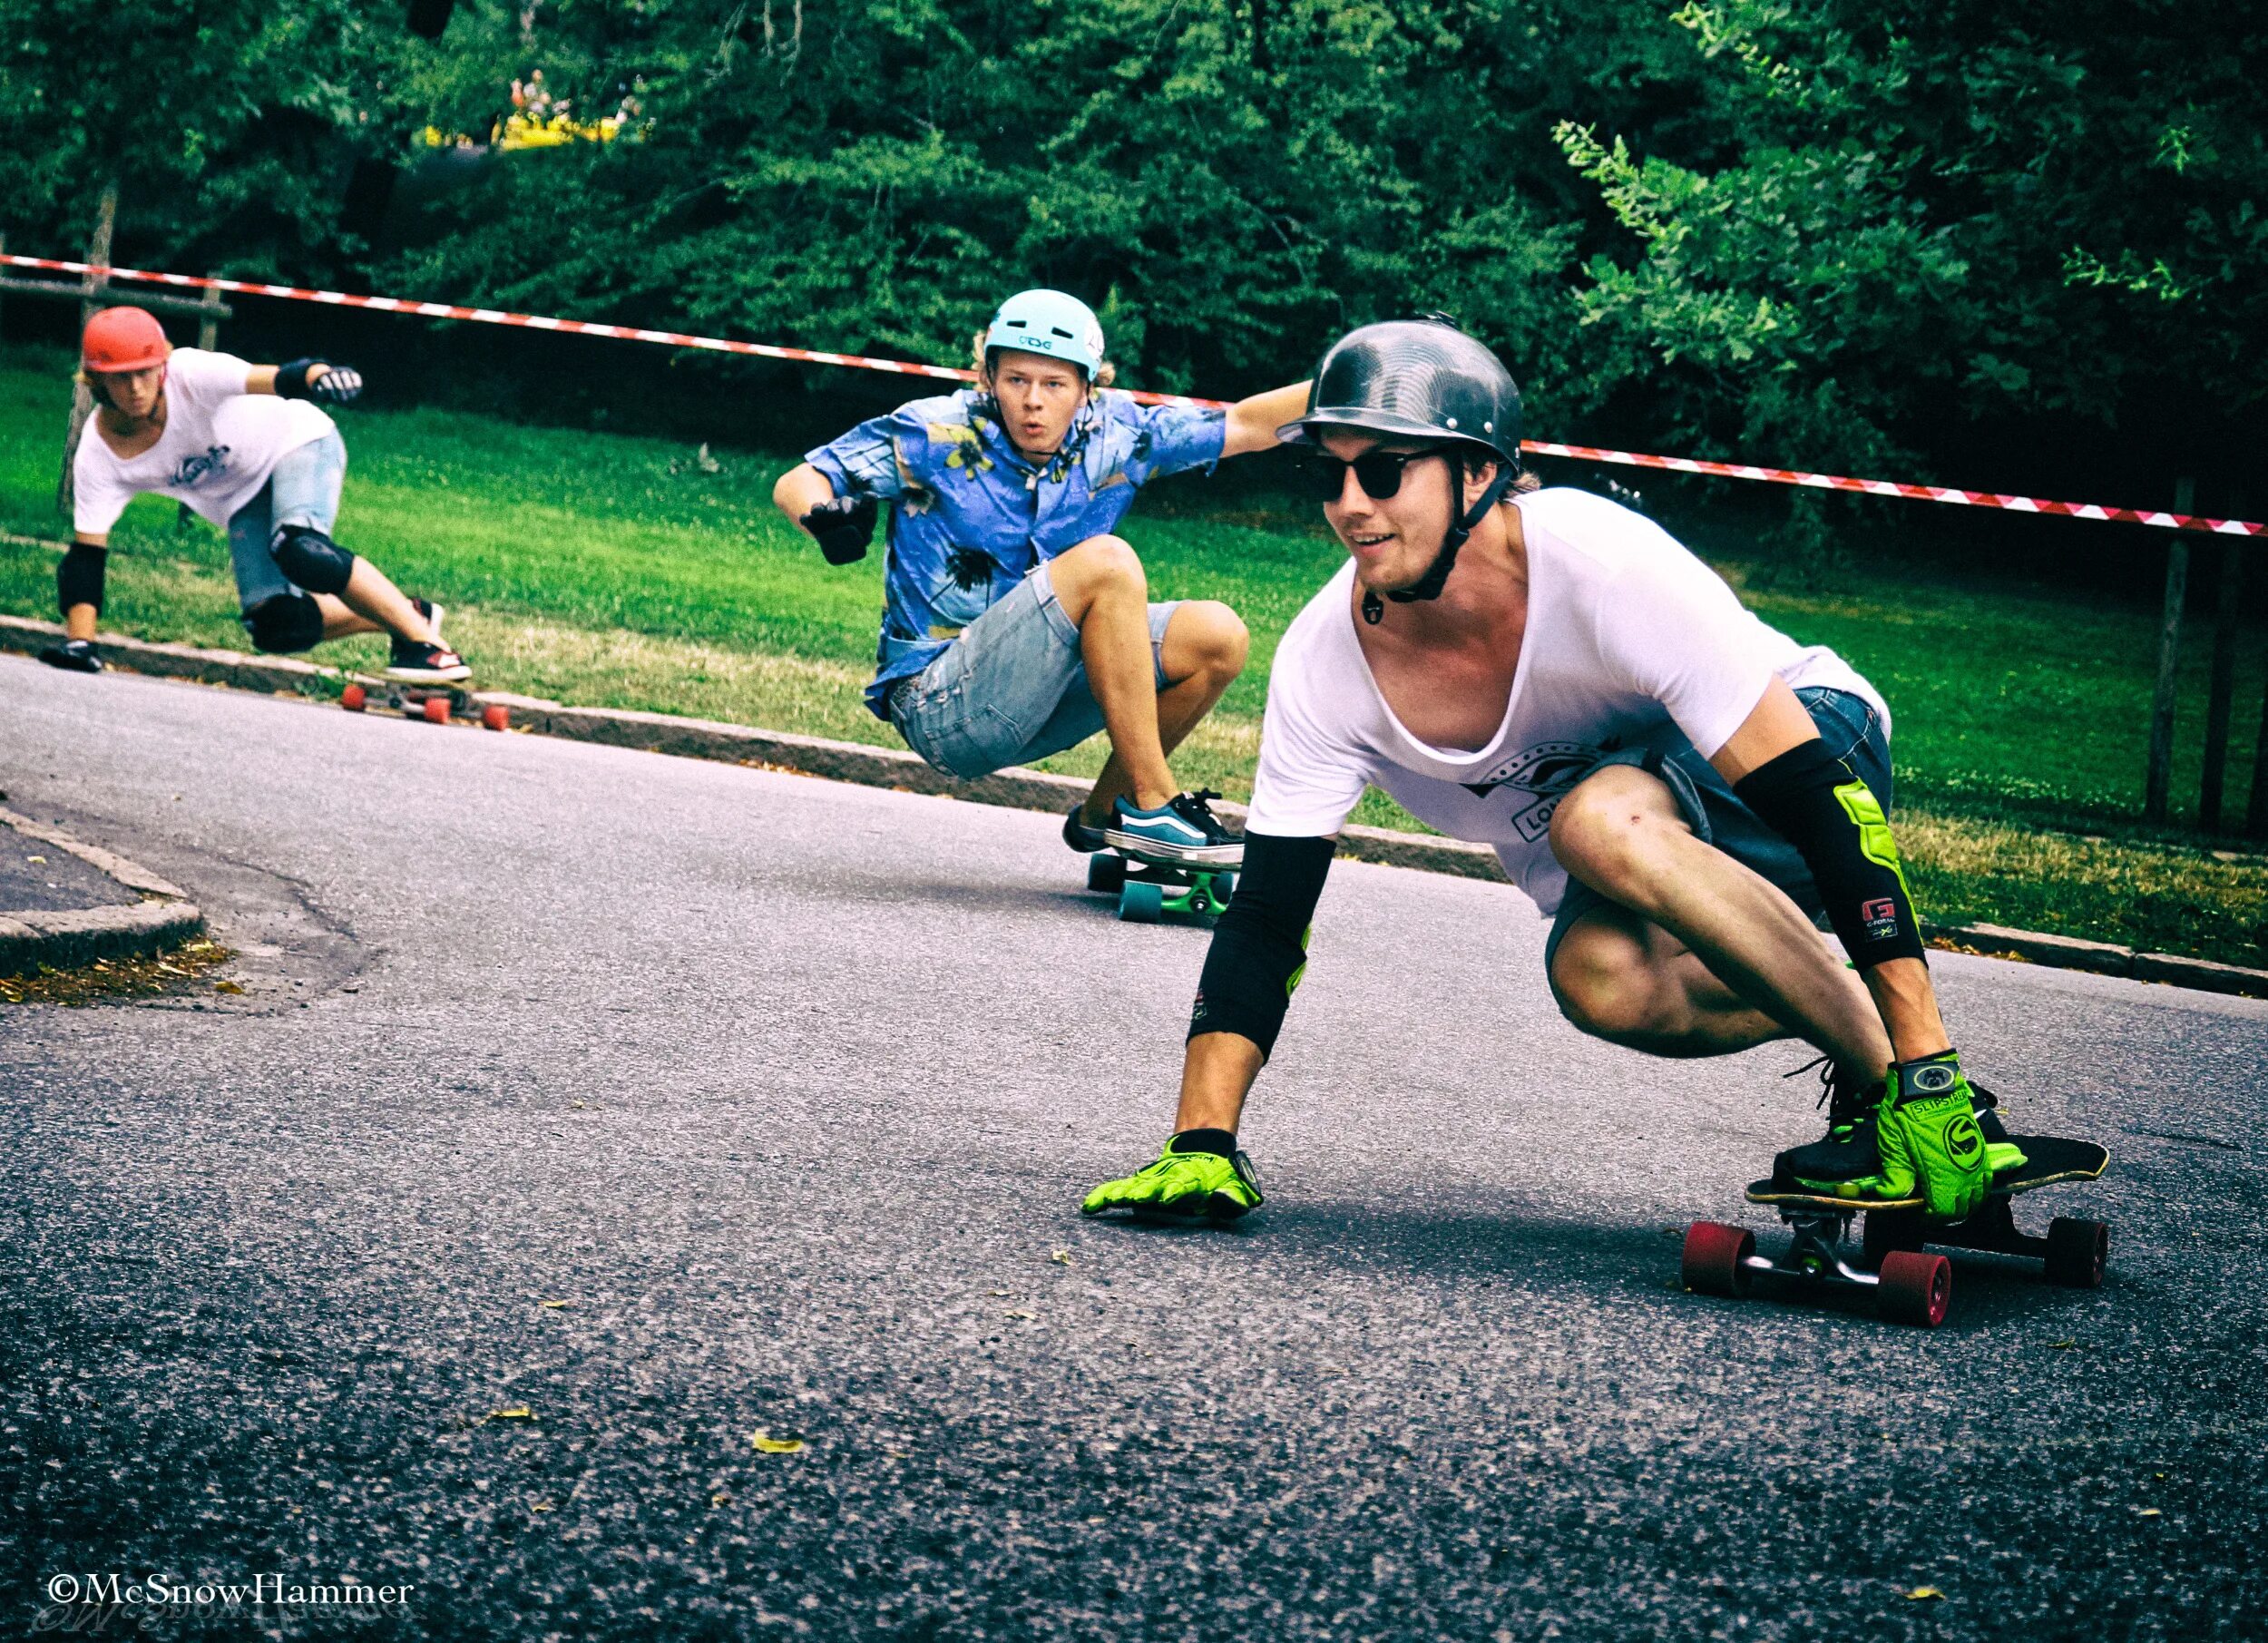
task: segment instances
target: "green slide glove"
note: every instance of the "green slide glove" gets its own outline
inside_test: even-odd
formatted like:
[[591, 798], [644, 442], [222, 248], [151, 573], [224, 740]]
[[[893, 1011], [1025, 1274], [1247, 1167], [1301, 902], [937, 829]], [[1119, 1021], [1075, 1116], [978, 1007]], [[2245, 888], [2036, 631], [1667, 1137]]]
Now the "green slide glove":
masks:
[[1176, 1152], [1170, 1138], [1158, 1160], [1131, 1176], [1101, 1183], [1086, 1196], [1080, 1207], [1082, 1215], [1094, 1216], [1117, 1209], [1139, 1216], [1226, 1223], [1240, 1218], [1264, 1201], [1249, 1159], [1239, 1150], [1233, 1158], [1208, 1151]]
[[1882, 1160], [1883, 1196], [1922, 1196], [1928, 1216], [1950, 1219], [1965, 1218], [1982, 1205], [1990, 1189], [1994, 1165], [1991, 1150], [1975, 1116], [1973, 1093], [1952, 1051], [1922, 1061], [1893, 1064], [1890, 1071], [1889, 1093], [1878, 1120], [1878, 1142]]

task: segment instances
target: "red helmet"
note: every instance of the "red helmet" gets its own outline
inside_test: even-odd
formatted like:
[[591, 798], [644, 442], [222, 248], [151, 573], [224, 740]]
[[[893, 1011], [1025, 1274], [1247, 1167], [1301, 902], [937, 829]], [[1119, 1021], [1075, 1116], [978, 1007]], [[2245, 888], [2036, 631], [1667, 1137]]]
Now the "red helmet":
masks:
[[97, 311], [87, 322], [83, 336], [83, 368], [91, 372], [113, 373], [140, 370], [163, 363], [171, 350], [158, 320], [147, 311], [133, 308], [115, 307]]

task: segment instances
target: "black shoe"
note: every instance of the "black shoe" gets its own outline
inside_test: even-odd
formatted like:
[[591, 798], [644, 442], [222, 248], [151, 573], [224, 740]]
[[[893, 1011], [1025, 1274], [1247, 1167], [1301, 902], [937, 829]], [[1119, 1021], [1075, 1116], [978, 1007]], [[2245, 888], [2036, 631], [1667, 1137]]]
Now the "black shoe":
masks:
[[[1818, 1104], [1828, 1110], [1828, 1132], [1820, 1141], [1783, 1152], [1774, 1160], [1774, 1182], [1784, 1189], [1817, 1187], [1865, 1178], [1881, 1173], [1876, 1119], [1888, 1088], [1881, 1079], [1862, 1086], [1824, 1056], [1784, 1076], [1794, 1078], [1817, 1067], [1823, 1090]], [[1991, 1091], [1971, 1083], [1972, 1108], [1980, 1131], [1989, 1143], [2007, 1141], [2009, 1135], [1996, 1110], [1999, 1100]]]
[[1083, 819], [1084, 806], [1082, 802], [1073, 804], [1067, 817], [1062, 833], [1065, 844], [1073, 851], [1084, 854], [1091, 854], [1106, 849], [1107, 844], [1102, 828], [1086, 824]]
[[44, 663], [56, 669], [97, 674], [105, 668], [95, 641], [86, 640], [72, 639], [41, 650], [38, 659]]
[[385, 677], [390, 680], [410, 684], [452, 683], [469, 679], [472, 670], [455, 652], [440, 644], [395, 639]]
[[1877, 1137], [1877, 1114], [1888, 1090], [1885, 1081], [1878, 1079], [1863, 1083], [1824, 1055], [1784, 1076], [1796, 1077], [1817, 1068], [1823, 1088], [1817, 1105], [1827, 1109], [1828, 1131], [1821, 1140], [1780, 1153], [1774, 1160], [1774, 1181], [1784, 1188], [1826, 1186], [1880, 1174], [1881, 1163]]

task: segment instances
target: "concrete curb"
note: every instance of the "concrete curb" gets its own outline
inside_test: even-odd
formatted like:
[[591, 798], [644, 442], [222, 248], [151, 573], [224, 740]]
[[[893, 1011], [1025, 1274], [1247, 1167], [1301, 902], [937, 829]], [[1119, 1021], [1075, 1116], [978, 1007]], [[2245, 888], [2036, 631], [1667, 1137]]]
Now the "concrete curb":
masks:
[[[666, 714], [577, 707], [502, 692], [481, 692], [475, 700], [506, 706], [516, 727], [537, 733], [677, 756], [719, 760], [1003, 807], [1062, 813], [1088, 789], [1080, 780], [1014, 767], [970, 782], [949, 777], [906, 750], [838, 741]], [[2268, 972], [1991, 924], [1928, 925], [1931, 944], [1982, 954], [2228, 994], [2268, 997]], [[103, 636], [105, 658], [128, 670], [279, 691], [327, 696], [347, 677], [339, 670], [297, 660]], [[1341, 853], [1354, 859], [1473, 878], [1503, 880], [1494, 851], [1477, 844], [1352, 825], [1342, 833]], [[35, 652], [63, 636], [58, 625], [0, 614], [0, 649]], [[1225, 818], [1241, 827], [1244, 807], [1226, 801], [1215, 807]]]
[[152, 956], [190, 942], [204, 933], [203, 915], [181, 889], [132, 862], [7, 809], [0, 807], [0, 826], [80, 858], [146, 899], [135, 905], [62, 911], [0, 911], [0, 976], [34, 975], [44, 967], [61, 969], [85, 965], [100, 960]]

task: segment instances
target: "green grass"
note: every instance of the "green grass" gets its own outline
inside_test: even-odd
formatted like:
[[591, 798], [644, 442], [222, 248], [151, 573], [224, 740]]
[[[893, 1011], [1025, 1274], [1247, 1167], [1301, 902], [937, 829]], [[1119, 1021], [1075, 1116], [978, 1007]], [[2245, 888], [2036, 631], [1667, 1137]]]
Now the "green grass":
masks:
[[[770, 484], [790, 457], [726, 452], [709, 473], [681, 445], [615, 435], [533, 428], [425, 408], [345, 416], [352, 458], [339, 535], [408, 589], [451, 605], [450, 636], [480, 662], [482, 685], [588, 704], [685, 713], [887, 746], [895, 737], [860, 705], [881, 604], [880, 558], [831, 571], [768, 504]], [[1744, 592], [1759, 613], [1804, 641], [1832, 644], [1884, 689], [1895, 710], [1900, 807], [1924, 910], [2258, 964], [2268, 962], [2268, 864], [2223, 860], [2173, 834], [2148, 836], [2137, 826], [2156, 613], [2036, 588], [1901, 583], [1875, 572], [1853, 572], [1830, 597]], [[1269, 512], [1208, 507], [1205, 482], [1187, 477], [1156, 486], [1129, 522], [1158, 597], [1219, 597], [1236, 607], [1254, 632], [1253, 664], [1175, 763], [1185, 782], [1248, 795], [1268, 665], [1280, 632], [1340, 557], [1319, 524]], [[140, 499], [116, 531], [105, 627], [145, 637], [243, 648], [222, 539], [200, 523], [177, 530], [171, 503]], [[55, 462], [67, 405], [67, 359], [22, 348], [0, 353], [0, 530], [54, 537]], [[0, 543], [0, 610], [53, 618], [53, 553]], [[2207, 649], [2200, 635], [2185, 657], [2175, 792], [2195, 803]], [[2258, 634], [2247, 634], [2229, 787], [2234, 810], [2248, 792], [2263, 665]], [[367, 668], [383, 654], [376, 640], [327, 647], [325, 658]], [[1043, 766], [1089, 775], [1103, 756], [1100, 739]], [[1369, 795], [1356, 820], [1413, 826], [1382, 794]]]

